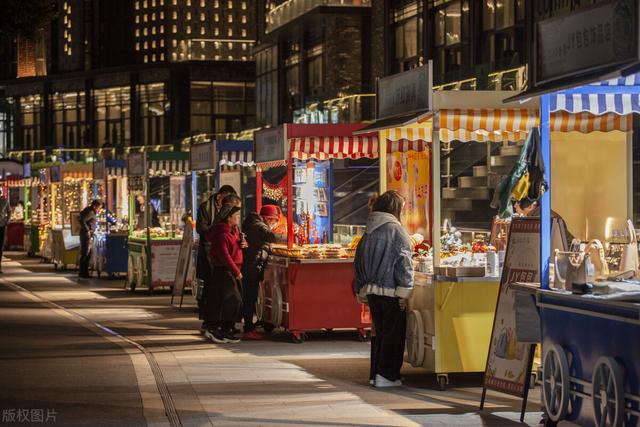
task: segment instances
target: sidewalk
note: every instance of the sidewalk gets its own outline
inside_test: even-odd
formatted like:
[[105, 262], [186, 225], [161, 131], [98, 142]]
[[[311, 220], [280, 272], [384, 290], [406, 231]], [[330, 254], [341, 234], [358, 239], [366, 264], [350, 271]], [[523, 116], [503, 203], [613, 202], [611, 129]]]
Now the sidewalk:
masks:
[[[436, 390], [435, 376], [406, 365], [403, 371], [406, 386], [400, 389], [380, 391], [368, 386], [368, 366], [369, 344], [356, 341], [356, 332], [337, 331], [330, 334], [310, 334], [309, 340], [303, 344], [291, 344], [286, 335], [277, 333], [267, 341], [247, 342], [231, 345], [216, 345], [200, 336], [194, 299], [185, 295], [185, 303], [181, 309], [169, 305], [169, 294], [151, 295], [143, 291], [132, 293], [123, 289], [123, 280], [91, 280], [78, 282], [74, 272], [54, 272], [53, 266], [10, 252], [11, 261], [4, 264], [5, 273], [2, 278], [34, 293], [39, 298], [53, 302], [119, 333], [144, 347], [157, 362], [182, 425], [248, 426], [259, 425], [307, 425], [311, 426], [382, 425], [389, 426], [444, 425], [468, 426], [483, 425], [518, 425], [520, 401], [509, 396], [490, 393], [484, 414], [477, 411], [481, 392], [481, 375], [452, 376], [450, 388], [446, 391]], [[539, 387], [531, 391], [526, 420], [529, 425], [536, 425], [540, 419]]]

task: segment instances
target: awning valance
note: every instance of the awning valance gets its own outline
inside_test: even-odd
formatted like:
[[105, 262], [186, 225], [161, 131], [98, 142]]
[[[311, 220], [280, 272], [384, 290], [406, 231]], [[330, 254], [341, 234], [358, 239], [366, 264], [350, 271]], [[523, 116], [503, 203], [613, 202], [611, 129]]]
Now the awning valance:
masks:
[[172, 160], [149, 160], [147, 164], [148, 168], [148, 176], [161, 176], [176, 175], [185, 174], [190, 172], [189, 167], [189, 159], [174, 159]]
[[378, 138], [374, 136], [335, 136], [331, 137], [315, 137], [293, 138], [289, 140], [291, 157], [300, 160], [315, 159], [319, 160], [338, 159], [346, 159], [375, 158], [379, 157]]
[[126, 167], [122, 166], [122, 167], [115, 166], [113, 167], [107, 167], [107, 173], [109, 177], [115, 177], [126, 176]]
[[254, 166], [253, 157], [253, 151], [220, 151], [219, 154], [219, 166]]

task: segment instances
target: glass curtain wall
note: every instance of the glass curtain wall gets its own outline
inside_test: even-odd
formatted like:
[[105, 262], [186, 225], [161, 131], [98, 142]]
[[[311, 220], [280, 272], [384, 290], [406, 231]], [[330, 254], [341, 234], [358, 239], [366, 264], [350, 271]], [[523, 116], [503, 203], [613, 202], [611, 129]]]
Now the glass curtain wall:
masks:
[[128, 86], [99, 89], [93, 90], [93, 97], [96, 143], [97, 147], [104, 147], [129, 146], [131, 143], [131, 92]]

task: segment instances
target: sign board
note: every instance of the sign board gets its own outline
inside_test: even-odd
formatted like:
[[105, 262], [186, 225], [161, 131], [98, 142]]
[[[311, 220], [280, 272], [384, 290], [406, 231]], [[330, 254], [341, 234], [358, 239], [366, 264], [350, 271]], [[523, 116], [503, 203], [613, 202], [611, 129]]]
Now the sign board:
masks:
[[181, 243], [175, 275], [174, 283], [172, 291], [172, 296], [182, 296], [187, 277], [187, 274], [189, 270], [193, 243], [193, 227], [190, 221], [187, 221], [184, 228], [182, 244]]
[[234, 188], [239, 195], [243, 193], [241, 192], [242, 188], [242, 175], [240, 169], [236, 170], [222, 171], [219, 175], [219, 188], [225, 185], [229, 185]]
[[414, 69], [379, 79], [377, 83], [377, 107], [376, 111], [378, 120], [407, 114], [424, 112], [430, 110], [432, 105], [432, 62], [429, 60], [428, 64]]
[[529, 381], [532, 344], [519, 343], [516, 339], [516, 325], [515, 292], [508, 285], [517, 282], [540, 282], [540, 218], [513, 218], [510, 227], [507, 249], [502, 273], [499, 293], [484, 379], [484, 388], [490, 389], [521, 397], [526, 397]]
[[287, 160], [287, 151], [285, 130], [283, 126], [280, 126], [276, 128], [266, 129], [255, 133], [255, 162], [260, 163], [283, 160]]
[[130, 153], [127, 158], [127, 173], [129, 177], [136, 176], [144, 176], [146, 173], [146, 153]]
[[151, 265], [153, 282], [152, 286], [168, 286], [173, 285], [175, 279], [177, 262], [181, 246], [179, 242], [175, 241], [152, 241], [152, 254]]
[[106, 179], [106, 169], [105, 162], [106, 161], [103, 160], [99, 161], [95, 161], [93, 164], [93, 179], [96, 180], [102, 180]]
[[51, 166], [49, 169], [49, 182], [54, 183], [58, 183], [62, 181], [62, 177], [61, 168], [60, 166]]
[[534, 86], [550, 81], [595, 71], [640, 59], [638, 47], [640, 33], [637, 0], [616, 0], [596, 5], [564, 16], [547, 19], [537, 23], [536, 31], [537, 55], [534, 70]]
[[215, 143], [211, 142], [212, 143], [195, 144], [190, 147], [190, 169], [194, 171], [211, 170], [216, 169], [217, 164]]

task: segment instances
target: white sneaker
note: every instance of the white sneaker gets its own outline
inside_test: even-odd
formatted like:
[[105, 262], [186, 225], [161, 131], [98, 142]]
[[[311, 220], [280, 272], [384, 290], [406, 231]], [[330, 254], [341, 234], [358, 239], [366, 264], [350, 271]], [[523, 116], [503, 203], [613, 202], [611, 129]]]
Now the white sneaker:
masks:
[[377, 373], [375, 380], [375, 382], [374, 387], [379, 388], [398, 387], [402, 386], [402, 381], [400, 380], [392, 381], [378, 374]]

